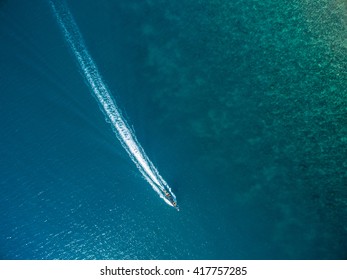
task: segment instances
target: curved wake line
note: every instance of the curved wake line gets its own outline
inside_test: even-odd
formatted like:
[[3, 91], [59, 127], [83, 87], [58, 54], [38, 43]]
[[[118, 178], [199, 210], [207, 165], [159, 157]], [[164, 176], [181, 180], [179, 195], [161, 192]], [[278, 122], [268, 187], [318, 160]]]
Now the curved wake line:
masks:
[[79, 29], [67, 7], [61, 3], [56, 4], [55, 1], [50, 1], [51, 7], [68, 44], [74, 54], [88, 84], [102, 111], [111, 124], [114, 131], [121, 144], [146, 180], [165, 202], [172, 206], [172, 203], [163, 193], [169, 193], [176, 204], [176, 197], [148, 157], [136, 138], [134, 133], [122, 115], [110, 93], [99, 72], [96, 65], [93, 60], [86, 47]]

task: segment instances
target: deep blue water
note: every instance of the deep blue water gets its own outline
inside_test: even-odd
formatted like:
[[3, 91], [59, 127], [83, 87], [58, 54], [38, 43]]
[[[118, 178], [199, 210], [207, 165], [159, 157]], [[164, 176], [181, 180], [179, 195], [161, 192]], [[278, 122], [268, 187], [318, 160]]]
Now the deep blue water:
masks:
[[[1, 114], [0, 177], [0, 259], [317, 259], [346, 258], [346, 174], [342, 171], [346, 160], [338, 155], [346, 151], [343, 127], [339, 118], [332, 119], [326, 129], [318, 130], [322, 136], [307, 144], [321, 149], [319, 153], [301, 149], [303, 140], [309, 141], [313, 129], [308, 129], [307, 138], [296, 135], [296, 122], [292, 127], [289, 121], [302, 112], [299, 105], [308, 103], [306, 96], [301, 102], [297, 97], [277, 103], [282, 92], [321, 92], [324, 100], [324, 89], [338, 92], [342, 98], [330, 104], [346, 104], [346, 92], [342, 86], [347, 74], [342, 70], [346, 62], [338, 52], [321, 57], [324, 47], [318, 46], [309, 58], [305, 55], [306, 46], [293, 42], [307, 36], [308, 29], [288, 33], [293, 37], [283, 38], [279, 30], [295, 30], [304, 10], [294, 9], [300, 16], [292, 16], [275, 5], [266, 6], [271, 22], [265, 20], [261, 9], [250, 9], [255, 14], [244, 14], [254, 1], [246, 1], [236, 10], [229, 7], [231, 18], [224, 18], [219, 8], [229, 1], [215, 1], [218, 8], [192, 2], [145, 4], [141, 1], [72, 1], [68, 5], [80, 29], [89, 50], [117, 102], [147, 153], [176, 195], [181, 211], [177, 212], [162, 201], [143, 178], [120, 144], [93, 97], [60, 30], [47, 1], [18, 1], [0, 1], [0, 110]], [[313, 72], [305, 67], [317, 59], [323, 64], [325, 59], [330, 61], [322, 72]], [[326, 106], [331, 101], [325, 100], [318, 104], [312, 103], [305, 112]], [[307, 113], [305, 123], [325, 126]], [[218, 28], [211, 23], [217, 11], [221, 13]], [[288, 25], [276, 19], [277, 13], [288, 18]], [[269, 49], [273, 51], [270, 62], [263, 57]], [[324, 133], [328, 134], [332, 143], [325, 142]], [[279, 41], [265, 41], [277, 35]], [[264, 29], [253, 21], [264, 22]], [[309, 44], [315, 45], [313, 33]], [[288, 63], [280, 59], [289, 55]], [[333, 146], [341, 151], [335, 155]]]

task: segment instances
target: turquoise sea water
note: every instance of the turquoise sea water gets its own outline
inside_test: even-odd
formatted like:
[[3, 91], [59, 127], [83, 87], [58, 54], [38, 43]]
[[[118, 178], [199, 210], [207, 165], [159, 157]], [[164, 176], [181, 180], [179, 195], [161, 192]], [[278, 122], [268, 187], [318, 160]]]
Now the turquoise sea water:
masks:
[[87, 47], [124, 115], [135, 130], [136, 136], [148, 155], [177, 196], [181, 211], [177, 212], [162, 201], [143, 178], [119, 142], [92, 95], [64, 38], [47, 1], [0, 1], [0, 112], [1, 116], [0, 175], [0, 259], [347, 259], [347, 253], [347, 148], [347, 89], [347, 24], [347, 7], [343, 1], [251, 1], [200, 0], [196, 1], [66, 1], [80, 29]]

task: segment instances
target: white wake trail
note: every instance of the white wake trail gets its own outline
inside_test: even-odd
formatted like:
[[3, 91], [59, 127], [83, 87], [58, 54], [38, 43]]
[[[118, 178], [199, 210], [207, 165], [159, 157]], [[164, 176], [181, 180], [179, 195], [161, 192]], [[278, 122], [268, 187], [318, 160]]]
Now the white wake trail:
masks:
[[50, 1], [51, 7], [67, 42], [77, 60], [78, 63], [89, 86], [101, 109], [111, 124], [114, 131], [117, 137], [138, 169], [146, 180], [165, 202], [172, 206], [177, 203], [175, 196], [166, 182], [161, 176], [140, 145], [134, 133], [122, 115], [110, 93], [85, 45], [84, 41], [76, 23], [73, 18], [66, 5], [58, 1]]

